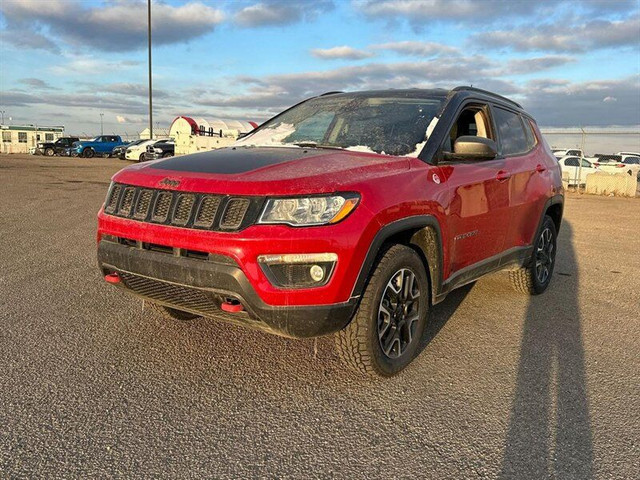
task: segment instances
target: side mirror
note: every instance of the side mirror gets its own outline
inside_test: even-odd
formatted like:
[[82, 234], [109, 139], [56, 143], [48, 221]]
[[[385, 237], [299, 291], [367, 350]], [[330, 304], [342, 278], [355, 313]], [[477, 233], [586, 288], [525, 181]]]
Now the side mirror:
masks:
[[445, 159], [450, 160], [467, 160], [474, 161], [491, 160], [497, 158], [497, 148], [496, 143], [492, 140], [487, 138], [475, 136], [461, 136], [454, 143], [454, 153], [446, 152], [444, 154]]

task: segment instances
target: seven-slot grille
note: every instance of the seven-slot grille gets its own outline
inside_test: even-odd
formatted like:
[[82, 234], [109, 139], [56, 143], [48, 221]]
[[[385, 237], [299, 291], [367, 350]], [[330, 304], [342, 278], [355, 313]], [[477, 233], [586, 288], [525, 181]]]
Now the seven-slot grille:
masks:
[[107, 196], [104, 210], [106, 214], [148, 222], [190, 228], [215, 230], [236, 231], [246, 227], [254, 223], [264, 202], [264, 198], [256, 197], [250, 198], [194, 193], [188, 193], [165, 190], [153, 189], [120, 184], [113, 184]]

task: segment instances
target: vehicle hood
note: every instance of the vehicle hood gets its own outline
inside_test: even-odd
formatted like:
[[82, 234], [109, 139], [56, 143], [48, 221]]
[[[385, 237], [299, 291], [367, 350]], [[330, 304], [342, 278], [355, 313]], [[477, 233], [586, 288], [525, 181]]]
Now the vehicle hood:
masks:
[[155, 188], [166, 188], [179, 190], [248, 195], [275, 195], [334, 192], [340, 190], [356, 189], [358, 185], [372, 179], [406, 172], [411, 167], [409, 158], [341, 150], [277, 147], [232, 147], [134, 165], [126, 168], [114, 176], [114, 181]]

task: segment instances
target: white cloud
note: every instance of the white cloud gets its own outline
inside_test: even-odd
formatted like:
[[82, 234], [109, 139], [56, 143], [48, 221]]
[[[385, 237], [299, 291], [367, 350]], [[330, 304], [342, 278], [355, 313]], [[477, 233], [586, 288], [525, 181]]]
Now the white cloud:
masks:
[[347, 59], [356, 60], [369, 58], [375, 55], [373, 53], [347, 46], [338, 46], [333, 48], [323, 49], [315, 49], [311, 50], [312, 55], [317, 58], [324, 59]]
[[[147, 3], [135, 0], [121, 0], [99, 7], [89, 7], [83, 2], [76, 0], [49, 0], [45, 2], [37, 0], [3, 0], [0, 4], [0, 10], [13, 29], [19, 29], [31, 35], [38, 35], [42, 37], [32, 48], [58, 48], [49, 46], [47, 42], [53, 43], [52, 37], [60, 39], [74, 46], [89, 47], [105, 51], [128, 51], [143, 48], [147, 41]], [[152, 26], [154, 33], [154, 41], [156, 45], [183, 43], [211, 32], [224, 18], [223, 12], [199, 2], [191, 1], [179, 6], [174, 6], [154, 1], [152, 8]], [[15, 44], [10, 35], [1, 37]], [[47, 38], [41, 35], [41, 31], [48, 32]]]
[[608, 96], [603, 99], [603, 102], [617, 102], [617, 98], [612, 96]]
[[459, 49], [455, 47], [434, 42], [404, 41], [395, 42], [373, 45], [372, 48], [378, 49], [395, 51], [396, 53], [419, 57], [430, 57], [440, 55], [451, 55], [460, 54]]
[[307, 0], [303, 2], [299, 1], [285, 0], [264, 0], [249, 6], [242, 9], [236, 13], [234, 19], [237, 24], [244, 27], [257, 27], [286, 25], [299, 22], [303, 20], [311, 20], [323, 13], [332, 10], [334, 6], [333, 0]]

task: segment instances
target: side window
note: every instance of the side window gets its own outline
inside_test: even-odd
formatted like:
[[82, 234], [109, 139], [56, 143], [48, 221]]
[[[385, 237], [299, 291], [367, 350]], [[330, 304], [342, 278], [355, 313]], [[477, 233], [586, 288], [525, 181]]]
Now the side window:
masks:
[[533, 131], [533, 128], [530, 120], [526, 117], [522, 117], [527, 144], [528, 150], [532, 149], [537, 143], [536, 137]]
[[570, 157], [572, 158], [567, 158], [564, 163], [565, 163], [565, 167], [566, 166], [578, 167], [579, 165], [578, 158], [574, 157]]
[[487, 107], [478, 105], [464, 108], [459, 115], [444, 141], [441, 149], [446, 152], [453, 152], [453, 147], [456, 140], [462, 136], [476, 136], [485, 138], [494, 139], [486, 113]]
[[623, 162], [623, 163], [630, 164], [640, 164], [640, 158], [638, 157], [627, 157]]
[[581, 160], [582, 163], [582, 167], [592, 167], [592, 164], [588, 161], [584, 159]]
[[522, 121], [519, 115], [510, 111], [496, 107], [492, 110], [494, 110], [495, 121], [502, 150], [502, 154], [506, 156], [522, 154], [529, 150], [528, 144]]

